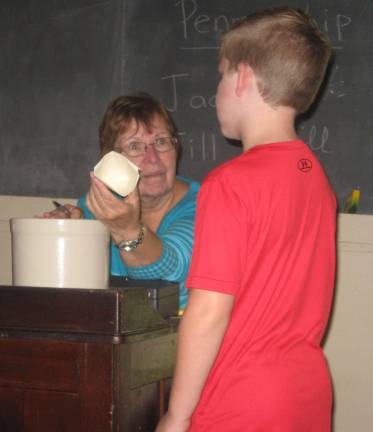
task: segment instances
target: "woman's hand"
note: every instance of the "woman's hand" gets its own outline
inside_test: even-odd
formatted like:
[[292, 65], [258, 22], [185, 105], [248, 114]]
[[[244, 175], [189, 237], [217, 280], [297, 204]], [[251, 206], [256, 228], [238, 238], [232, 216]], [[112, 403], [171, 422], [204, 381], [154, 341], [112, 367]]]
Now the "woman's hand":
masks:
[[155, 432], [187, 432], [189, 428], [190, 424], [190, 419], [184, 420], [172, 418], [172, 416], [168, 413], [166, 413], [162, 418], [157, 427]]
[[79, 219], [83, 218], [83, 213], [82, 209], [76, 206], [69, 204], [64, 204], [64, 209], [58, 208], [48, 212], [44, 212], [42, 216], [43, 218], [52, 219]]
[[109, 229], [113, 238], [123, 238], [123, 233], [129, 233], [128, 239], [132, 237], [133, 232], [137, 236], [139, 230], [140, 218], [140, 200], [137, 188], [123, 200], [119, 199], [97, 178], [91, 172], [91, 186], [87, 195], [87, 206], [97, 219], [103, 222]]

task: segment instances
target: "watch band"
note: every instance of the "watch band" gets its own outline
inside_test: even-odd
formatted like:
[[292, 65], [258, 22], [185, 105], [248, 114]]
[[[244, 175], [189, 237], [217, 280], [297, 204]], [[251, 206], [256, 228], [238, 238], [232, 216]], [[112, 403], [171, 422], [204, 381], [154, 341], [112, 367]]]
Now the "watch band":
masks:
[[127, 252], [130, 252], [134, 250], [141, 244], [142, 244], [145, 234], [145, 227], [141, 222], [140, 226], [140, 230], [137, 239], [131, 240], [122, 240], [118, 243], [116, 245], [119, 250]]

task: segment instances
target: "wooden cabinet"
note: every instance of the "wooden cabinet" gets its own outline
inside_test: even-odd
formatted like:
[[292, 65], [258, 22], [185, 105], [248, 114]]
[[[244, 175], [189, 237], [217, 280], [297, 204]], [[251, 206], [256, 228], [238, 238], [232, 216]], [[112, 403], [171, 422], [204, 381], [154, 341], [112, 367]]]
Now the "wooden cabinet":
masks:
[[172, 377], [176, 335], [175, 327], [158, 312], [149, 306], [149, 287], [133, 286], [129, 282], [127, 287], [119, 287], [100, 290], [89, 290], [34, 288], [0, 286], [0, 432], [40, 432], [44, 431], [63, 432], [122, 432], [153, 431], [159, 417], [159, 398], [158, 381]]

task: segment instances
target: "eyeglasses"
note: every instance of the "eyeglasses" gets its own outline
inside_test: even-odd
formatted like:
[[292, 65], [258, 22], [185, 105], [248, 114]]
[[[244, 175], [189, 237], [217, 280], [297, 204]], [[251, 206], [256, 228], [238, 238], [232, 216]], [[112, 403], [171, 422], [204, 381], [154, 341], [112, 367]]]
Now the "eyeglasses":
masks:
[[133, 157], [144, 155], [146, 151], [149, 146], [153, 146], [154, 150], [160, 153], [168, 152], [174, 149], [177, 141], [175, 137], [166, 136], [162, 136], [154, 139], [154, 141], [150, 143], [146, 143], [141, 141], [130, 141], [125, 144], [121, 146], [121, 148], [116, 150], [117, 152], [122, 153], [128, 156]]

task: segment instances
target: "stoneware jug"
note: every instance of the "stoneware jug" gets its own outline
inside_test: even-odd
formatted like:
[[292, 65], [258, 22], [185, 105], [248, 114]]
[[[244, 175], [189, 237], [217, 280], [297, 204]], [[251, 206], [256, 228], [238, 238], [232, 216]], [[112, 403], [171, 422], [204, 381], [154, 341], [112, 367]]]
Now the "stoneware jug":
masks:
[[10, 222], [12, 242], [12, 269], [13, 285], [20, 286], [76, 288], [87, 288], [94, 289], [107, 287], [109, 278], [109, 230], [99, 221], [94, 220], [19, 218], [12, 218]]

